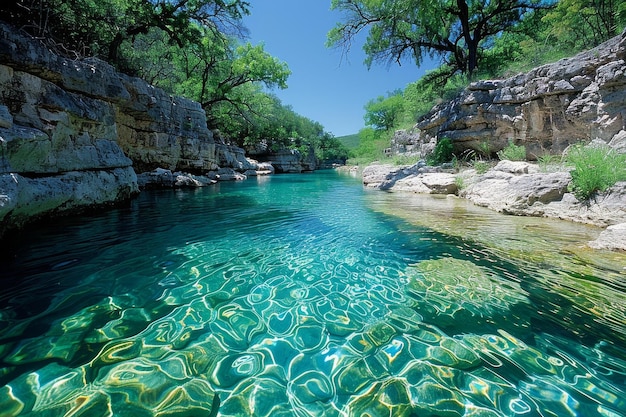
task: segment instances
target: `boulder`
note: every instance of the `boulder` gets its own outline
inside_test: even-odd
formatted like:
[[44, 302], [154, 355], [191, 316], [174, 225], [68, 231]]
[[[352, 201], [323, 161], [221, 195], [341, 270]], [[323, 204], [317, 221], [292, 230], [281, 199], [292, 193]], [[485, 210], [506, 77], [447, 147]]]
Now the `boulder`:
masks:
[[149, 172], [142, 173], [137, 176], [140, 189], [163, 188], [181, 188], [192, 187], [190, 188], [202, 187], [214, 184], [218, 181], [208, 176], [200, 175], [194, 175], [189, 173], [179, 172], [174, 172], [161, 168], [157, 168], [156, 170]]
[[224, 168], [231, 168], [237, 171], [243, 172], [249, 170], [256, 170], [258, 166], [257, 162], [246, 157], [244, 149], [231, 145], [217, 143], [216, 146], [216, 155], [219, 167]]
[[89, 208], [119, 203], [130, 198], [138, 192], [137, 180], [134, 170], [130, 167], [106, 170], [86, 171], [72, 171], [44, 177], [26, 177], [16, 173], [0, 173], [0, 235], [8, 229], [22, 226], [31, 221], [45, 216], [58, 215], [79, 211]]
[[421, 161], [411, 166], [398, 166], [386, 164], [374, 164], [364, 168], [362, 175], [363, 183], [366, 187], [384, 190], [407, 191], [418, 193], [439, 194], [453, 194], [457, 192], [456, 175], [446, 172], [440, 167], [431, 167], [425, 166], [425, 161]]
[[244, 174], [238, 172], [231, 168], [221, 168], [216, 172], [215, 178], [220, 181], [241, 181], [247, 178]]
[[257, 172], [256, 170], [257, 175], [270, 175], [275, 173], [275, 169], [274, 168], [270, 163], [266, 162], [260, 162], [258, 163], [257, 164]]
[[524, 161], [518, 161], [500, 160], [497, 164], [493, 169], [494, 171], [498, 171], [513, 174], [522, 174], [535, 173], [539, 172], [539, 168], [534, 164], [529, 163]]
[[381, 188], [383, 184], [387, 184], [394, 179], [399, 172], [401, 172], [401, 168], [392, 165], [384, 164], [373, 164], [364, 168], [362, 172], [362, 180], [364, 185], [370, 188]]
[[424, 173], [422, 174], [418, 174], [410, 175], [401, 179], [397, 180], [393, 186], [393, 190], [404, 191], [408, 191], [416, 193], [437, 194], [454, 194], [457, 192], [458, 188], [456, 181], [456, 175], [448, 173]]
[[[479, 180], [462, 191], [461, 195], [477, 205], [486, 207], [499, 212], [518, 215], [541, 215], [539, 206], [548, 203], [561, 200], [566, 192], [571, 179], [569, 172], [534, 173], [530, 174], [514, 174], [502, 171], [494, 168], [483, 175]], [[531, 209], [537, 202], [539, 205]]]
[[595, 249], [605, 249], [626, 251], [626, 223], [621, 223], [609, 226], [600, 234], [600, 235], [596, 240], [589, 242], [589, 246]]
[[626, 182], [619, 182], [605, 192], [597, 194], [593, 200], [585, 202], [578, 201], [574, 195], [566, 192], [561, 201], [556, 201], [541, 207], [541, 211], [535, 215], [538, 215], [557, 218], [604, 227], [620, 223], [626, 223]]

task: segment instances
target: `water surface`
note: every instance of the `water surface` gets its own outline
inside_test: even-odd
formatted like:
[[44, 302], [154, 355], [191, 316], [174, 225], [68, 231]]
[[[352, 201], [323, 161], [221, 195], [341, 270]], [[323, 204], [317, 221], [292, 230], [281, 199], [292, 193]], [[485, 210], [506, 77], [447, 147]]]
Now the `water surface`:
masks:
[[358, 179], [324, 172], [314, 174], [265, 177], [190, 191], [145, 192], [128, 207], [96, 215], [60, 220], [54, 225], [30, 230], [5, 242], [0, 301], [0, 416], [539, 416], [626, 416], [626, 255], [585, 249], [584, 243], [597, 237], [599, 229], [563, 222], [499, 215], [451, 198], [436, 198], [363, 190]]

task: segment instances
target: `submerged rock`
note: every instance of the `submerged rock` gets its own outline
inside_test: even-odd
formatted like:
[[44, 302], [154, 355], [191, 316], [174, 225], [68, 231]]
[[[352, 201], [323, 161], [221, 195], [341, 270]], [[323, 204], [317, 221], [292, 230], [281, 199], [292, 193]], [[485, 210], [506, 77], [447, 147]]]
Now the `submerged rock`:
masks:
[[[408, 286], [409, 293], [420, 305], [420, 312], [425, 315], [426, 321], [436, 321], [439, 326], [458, 326], [471, 321], [474, 326], [491, 322], [494, 315], [500, 316], [508, 314], [510, 309], [521, 304], [530, 304], [525, 292], [517, 283], [504, 281], [501, 277], [485, 268], [468, 261], [451, 258], [421, 261], [412, 269], [408, 270], [409, 281]], [[524, 323], [517, 323], [522, 328]]]
[[[455, 175], [443, 172], [434, 173], [430, 172], [420, 173], [423, 169], [412, 166], [401, 167], [390, 165], [374, 164], [363, 169], [363, 183], [366, 187], [390, 191], [405, 191], [424, 194], [456, 194], [475, 204], [501, 213], [521, 216], [548, 217], [603, 227], [626, 222], [626, 182], [619, 182], [603, 193], [598, 193], [591, 201], [579, 201], [569, 190], [571, 179], [570, 171], [541, 172], [536, 164], [503, 160], [484, 174], [478, 175], [474, 169], [468, 169]], [[603, 245], [595, 242], [593, 248], [621, 248], [619, 243]]]
[[607, 227], [596, 240], [589, 242], [589, 246], [593, 248], [600, 249], [622, 250], [626, 252], [626, 223], [621, 223]]

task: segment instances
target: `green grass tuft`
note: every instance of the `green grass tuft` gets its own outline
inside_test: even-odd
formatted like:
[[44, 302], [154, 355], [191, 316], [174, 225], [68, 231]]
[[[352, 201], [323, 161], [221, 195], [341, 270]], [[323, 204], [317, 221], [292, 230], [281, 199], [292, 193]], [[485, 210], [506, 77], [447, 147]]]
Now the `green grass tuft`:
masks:
[[572, 165], [574, 169], [571, 173], [572, 179], [570, 189], [579, 200], [586, 201], [593, 197], [598, 192], [603, 192], [615, 184], [616, 182], [626, 180], [626, 154], [619, 154], [613, 149], [607, 146], [589, 146], [575, 145], [569, 152], [567, 158], [567, 162]]
[[497, 152], [498, 158], [501, 160], [518, 161], [522, 161], [526, 160], [526, 150], [525, 146], [521, 145], [516, 145], [511, 141], [509, 141], [509, 145], [503, 149]]

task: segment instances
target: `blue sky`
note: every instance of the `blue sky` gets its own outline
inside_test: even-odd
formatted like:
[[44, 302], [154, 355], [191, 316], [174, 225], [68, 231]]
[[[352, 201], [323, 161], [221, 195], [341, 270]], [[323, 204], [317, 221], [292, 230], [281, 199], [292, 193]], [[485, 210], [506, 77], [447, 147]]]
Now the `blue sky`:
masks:
[[411, 61], [401, 65], [374, 64], [369, 71], [363, 62], [365, 57], [361, 43], [353, 45], [348, 55], [343, 57], [341, 50], [325, 48], [326, 34], [342, 18], [338, 11], [330, 11], [330, 0], [259, 0], [251, 2], [251, 15], [244, 18], [244, 24], [249, 30], [249, 41], [254, 44], [263, 43], [267, 52], [288, 64], [292, 73], [288, 81], [288, 90], [272, 90], [285, 105], [289, 105], [298, 113], [323, 125], [326, 131], [338, 136], [356, 133], [363, 127], [364, 105], [370, 100], [393, 91], [419, 79], [427, 69], [432, 69], [435, 65], [419, 68]]

